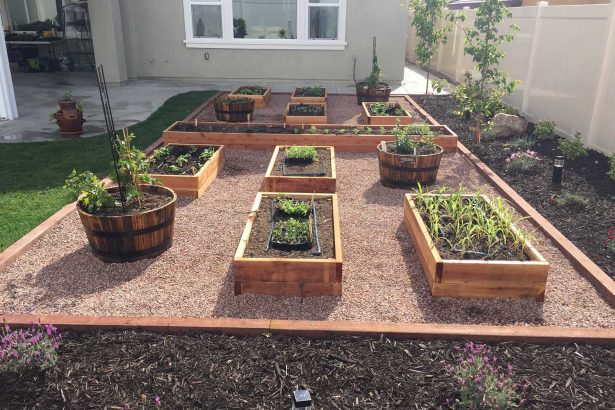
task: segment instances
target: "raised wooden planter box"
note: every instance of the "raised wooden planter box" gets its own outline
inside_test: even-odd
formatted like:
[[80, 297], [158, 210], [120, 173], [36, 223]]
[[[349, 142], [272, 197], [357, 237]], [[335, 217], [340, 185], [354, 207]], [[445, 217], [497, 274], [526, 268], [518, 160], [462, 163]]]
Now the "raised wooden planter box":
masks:
[[266, 89], [265, 93], [261, 95], [253, 95], [237, 94], [242, 89], [249, 86], [239, 86], [229, 93], [229, 97], [240, 98], [250, 98], [255, 100], [255, 108], [260, 109], [265, 108], [270, 100], [272, 95], [272, 91], [271, 87], [261, 87]]
[[327, 101], [327, 90], [325, 89], [324, 96], [320, 97], [321, 96], [301, 96], [297, 95], [298, 87], [291, 96], [291, 103], [313, 104], [326, 103]]
[[[404, 221], [409, 234], [412, 240], [430, 287], [433, 296], [440, 296], [470, 298], [533, 298], [540, 301], [544, 300], [549, 264], [533, 246], [526, 239], [525, 246], [525, 254], [529, 257], [530, 261], [492, 261], [470, 260], [443, 260], [440, 255], [428, 232], [427, 227], [416, 207], [414, 200], [415, 194], [406, 194], [404, 202]], [[490, 204], [488, 197], [483, 198]]]
[[[413, 123], [413, 118], [402, 106], [401, 109], [405, 112], [406, 116], [376, 116], [371, 114], [368, 106], [375, 103], [366, 102], [362, 102], [362, 115], [366, 124], [379, 126], [384, 125], [397, 125], [398, 122], [401, 125], [409, 125]], [[394, 106], [396, 103], [385, 103], [390, 106]]]
[[151, 176], [159, 180], [161, 184], [175, 191], [177, 195], [194, 197], [196, 198], [200, 197], [216, 178], [220, 171], [223, 169], [225, 161], [225, 147], [222, 145], [183, 144], [182, 144], [165, 144], [168, 145], [180, 145], [208, 147], [217, 147], [216, 152], [199, 171], [196, 175], [179, 175], [157, 174], [151, 174]]
[[320, 105], [324, 106], [324, 115], [320, 116], [310, 116], [290, 115], [289, 113], [291, 106], [300, 104], [294, 103], [290, 102], [286, 107], [284, 120], [286, 124], [293, 125], [316, 124], [328, 124], [327, 109], [327, 103], [309, 104], [312, 105]]
[[[271, 149], [278, 145], [295, 145], [334, 146], [337, 151], [364, 152], [374, 152], [377, 146], [383, 141], [390, 142], [394, 140], [394, 136], [390, 135], [368, 134], [354, 134], [338, 135], [333, 133], [336, 129], [349, 129], [353, 127], [341, 125], [313, 125], [320, 130], [329, 129], [331, 133], [308, 133], [309, 125], [305, 125], [306, 133], [296, 134], [289, 129], [288, 134], [284, 134], [261, 132], [257, 133], [241, 132], [197, 131], [178, 131], [173, 129], [179, 124], [194, 124], [194, 122], [176, 122], [163, 132], [163, 143], [222, 145], [251, 149]], [[458, 137], [449, 127], [441, 125], [429, 125], [435, 134], [434, 143], [440, 146], [447, 152], [456, 152]], [[227, 126], [243, 125], [254, 127], [269, 127], [276, 124], [250, 123], [252, 124], [236, 124]], [[199, 122], [199, 126], [224, 126], [224, 124], [212, 122]], [[389, 129], [393, 126], [382, 126]]]
[[[320, 296], [340, 296], [342, 292], [342, 270], [343, 264], [337, 194], [304, 194], [258, 193], [244, 231], [233, 259], [234, 269], [234, 290], [236, 295], [247, 293], [263, 294], [279, 296], [313, 297]], [[254, 258], [244, 256], [261, 202], [281, 195], [299, 200], [324, 199], [328, 198], [332, 199], [334, 247], [335, 258], [321, 259], [263, 258]]]
[[266, 173], [264, 183], [264, 192], [288, 192], [311, 193], [336, 193], [336, 178], [335, 151], [334, 147], [328, 146], [315, 146], [314, 148], [320, 148], [327, 149], [329, 153], [330, 173], [331, 176], [295, 176], [273, 175], [274, 168], [280, 152], [288, 146], [276, 146]]

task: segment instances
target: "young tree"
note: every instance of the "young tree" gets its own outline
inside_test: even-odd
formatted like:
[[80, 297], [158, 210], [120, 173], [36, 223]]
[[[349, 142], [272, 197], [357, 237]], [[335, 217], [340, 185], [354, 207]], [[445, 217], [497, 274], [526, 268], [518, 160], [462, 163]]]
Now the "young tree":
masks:
[[484, 0], [477, 10], [474, 26], [465, 30], [466, 37], [464, 50], [466, 54], [471, 55], [476, 69], [481, 76], [476, 80], [470, 71], [465, 73], [463, 82], [454, 91], [454, 95], [460, 106], [462, 112], [469, 111], [475, 124], [477, 141], [480, 141], [481, 130], [492, 118], [502, 106], [502, 97], [511, 93], [520, 85], [518, 80], [509, 81], [507, 72], [500, 71], [498, 67], [505, 55], [501, 48], [502, 44], [513, 41], [513, 32], [518, 31], [519, 27], [513, 24], [509, 26], [510, 32], [506, 33], [500, 33], [497, 26], [506, 18], [512, 17], [512, 13], [508, 9], [500, 0]]
[[421, 67], [425, 68], [427, 72], [427, 81], [425, 94], [428, 94], [429, 86], [429, 73], [428, 69], [432, 58], [440, 42], [446, 43], [447, 39], [447, 35], [451, 30], [451, 24], [444, 24], [441, 28], [436, 27], [439, 20], [450, 21], [448, 17], [445, 20], [445, 8], [449, 0], [412, 0], [412, 6], [414, 13], [412, 24], [415, 28], [418, 41], [415, 47], [415, 51], [417, 56], [417, 64]]

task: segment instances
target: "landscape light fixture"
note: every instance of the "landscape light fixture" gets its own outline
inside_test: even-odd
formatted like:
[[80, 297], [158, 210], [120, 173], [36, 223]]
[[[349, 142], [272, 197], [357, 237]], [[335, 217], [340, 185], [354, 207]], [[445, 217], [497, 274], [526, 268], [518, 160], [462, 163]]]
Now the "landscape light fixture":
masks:
[[556, 156], [555, 159], [553, 171], [552, 182], [554, 184], [560, 185], [562, 181], [563, 172], [564, 166], [564, 157], [562, 156]]
[[309, 390], [297, 390], [293, 392], [292, 403], [293, 403], [292, 410], [312, 410], [312, 401]]

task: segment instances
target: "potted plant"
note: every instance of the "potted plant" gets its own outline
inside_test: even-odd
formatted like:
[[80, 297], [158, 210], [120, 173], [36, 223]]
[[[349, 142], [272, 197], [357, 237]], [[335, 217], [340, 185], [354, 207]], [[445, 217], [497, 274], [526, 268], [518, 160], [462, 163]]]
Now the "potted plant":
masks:
[[385, 186], [393, 188], [406, 188], [415, 186], [419, 183], [425, 185], [434, 183], [436, 180], [443, 152], [443, 148], [433, 143], [433, 132], [427, 125], [413, 125], [402, 127], [398, 125], [394, 130], [395, 137], [394, 142], [388, 142], [382, 141], [378, 146], [378, 155], [381, 183]]
[[357, 103], [360, 105], [364, 102], [388, 102], [391, 91], [390, 85], [382, 81], [383, 76], [381, 70], [376, 52], [376, 37], [373, 38], [373, 48], [372, 69], [370, 75], [363, 81], [356, 82]]
[[214, 102], [214, 107], [217, 121], [234, 122], [247, 122], [251, 120], [255, 106], [255, 99], [244, 97], [232, 97], [227, 96], [216, 98]]
[[123, 138], [116, 138], [117, 161], [114, 161], [117, 186], [108, 187], [90, 171], [78, 175], [74, 170], [64, 186], [78, 197], [77, 208], [91, 248], [95, 256], [105, 262], [130, 262], [157, 256], [171, 247], [176, 206], [176, 196], [173, 190], [153, 184], [157, 182], [148, 173], [150, 165], [145, 154], [131, 145], [135, 137], [124, 129]]
[[66, 91], [63, 96], [58, 102], [60, 109], [51, 115], [52, 119], [59, 125], [61, 136], [80, 136], [83, 132], [83, 123], [86, 121], [83, 118], [83, 106], [76, 100], [72, 96], [71, 91]]

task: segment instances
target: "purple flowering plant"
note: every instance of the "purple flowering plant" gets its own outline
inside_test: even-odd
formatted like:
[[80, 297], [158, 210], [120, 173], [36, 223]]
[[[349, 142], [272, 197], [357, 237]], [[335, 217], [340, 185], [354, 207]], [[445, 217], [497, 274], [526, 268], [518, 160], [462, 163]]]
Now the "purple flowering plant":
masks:
[[59, 347], [62, 337], [61, 333], [51, 324], [43, 325], [39, 323], [28, 328], [22, 329], [11, 330], [9, 326], [5, 324], [3, 328], [0, 328], [0, 365], [4, 365], [7, 369], [17, 371], [30, 367], [37, 367], [43, 370], [56, 366], [58, 356], [57, 351]]
[[512, 153], [510, 157], [506, 159], [506, 170], [514, 174], [523, 173], [527, 173], [533, 170], [538, 163], [541, 159], [539, 155], [535, 151], [528, 150], [524, 151], [519, 151]]
[[457, 397], [454, 403], [448, 403], [453, 408], [486, 409], [505, 409], [516, 407], [523, 402], [520, 398], [517, 387], [512, 378], [513, 373], [512, 366], [509, 364], [504, 368], [499, 364], [497, 358], [488, 346], [468, 342], [463, 348], [459, 348], [461, 354], [457, 365], [446, 365], [447, 370], [453, 379], [453, 385], [457, 392]]

